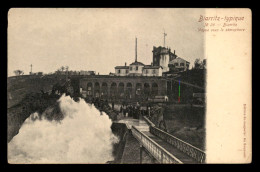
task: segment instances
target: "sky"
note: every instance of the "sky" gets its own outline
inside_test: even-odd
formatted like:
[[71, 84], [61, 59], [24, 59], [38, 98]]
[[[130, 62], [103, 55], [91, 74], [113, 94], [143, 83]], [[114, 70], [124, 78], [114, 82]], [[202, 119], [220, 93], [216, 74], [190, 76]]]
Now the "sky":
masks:
[[25, 74], [29, 74], [31, 63], [33, 66], [33, 72], [40, 72], [47, 73], [54, 72], [62, 66], [68, 66], [70, 70], [92, 70], [100, 74], [108, 74], [115, 71], [113, 67], [132, 63], [135, 59], [135, 36], [138, 40], [138, 45], [137, 52], [139, 61], [145, 64], [151, 64], [153, 46], [163, 46], [163, 32], [167, 33], [166, 40], [166, 46], [176, 51], [176, 55], [190, 62], [190, 67], [193, 65], [196, 58], [202, 59], [206, 58], [204, 54], [204, 34], [198, 31], [199, 24], [198, 22], [200, 15], [204, 13], [204, 9], [178, 9], [158, 8], [154, 9], [148, 8], [136, 8], [113, 9], [105, 8], [92, 9], [86, 8], [50, 8], [14, 8], [9, 10], [8, 17], [8, 76], [14, 76], [14, 70], [21, 69]]

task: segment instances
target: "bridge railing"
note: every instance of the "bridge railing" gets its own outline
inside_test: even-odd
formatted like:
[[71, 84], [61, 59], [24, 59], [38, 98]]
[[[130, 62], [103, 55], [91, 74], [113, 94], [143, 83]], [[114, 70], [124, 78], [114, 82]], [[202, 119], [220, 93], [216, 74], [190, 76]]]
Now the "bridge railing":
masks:
[[155, 124], [152, 123], [151, 120], [150, 120], [145, 116], [143, 117], [145, 121], [146, 121], [149, 126], [151, 126], [155, 127]]
[[132, 133], [135, 138], [146, 148], [159, 163], [169, 163], [178, 164], [182, 164], [182, 162], [177, 158], [170, 153], [155, 142], [150, 138], [136, 128], [137, 127], [132, 126]]
[[205, 161], [205, 152], [204, 152], [201, 150], [188, 143], [183, 141], [176, 137], [168, 133], [153, 126], [150, 126], [149, 128], [151, 133], [164, 140], [170, 144], [174, 146], [181, 151], [188, 155], [192, 158], [193, 158], [200, 163], [204, 163]]

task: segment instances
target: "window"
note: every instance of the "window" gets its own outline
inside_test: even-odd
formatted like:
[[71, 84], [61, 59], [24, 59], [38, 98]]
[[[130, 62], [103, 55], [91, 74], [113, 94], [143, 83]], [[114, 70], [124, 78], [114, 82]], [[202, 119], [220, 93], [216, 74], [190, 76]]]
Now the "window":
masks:
[[178, 63], [175, 63], [175, 66], [178, 66]]
[[184, 66], [184, 63], [180, 63], [180, 66]]
[[136, 70], [138, 70], [138, 66], [136, 66]]
[[126, 70], [126, 74], [130, 71]]
[[146, 68], [146, 74], [150, 73], [149, 72], [148, 68], [147, 70]]
[[132, 69], [132, 67], [130, 67], [130, 72]]
[[155, 69], [153, 69], [153, 74], [155, 74]]
[[120, 74], [120, 68], [118, 71], [118, 74]]

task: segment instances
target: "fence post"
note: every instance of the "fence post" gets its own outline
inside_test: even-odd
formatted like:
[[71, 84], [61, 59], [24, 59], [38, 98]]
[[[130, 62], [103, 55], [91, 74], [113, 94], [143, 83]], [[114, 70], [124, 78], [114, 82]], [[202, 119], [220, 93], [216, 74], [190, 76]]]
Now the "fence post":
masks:
[[163, 163], [163, 151], [161, 149], [161, 163]]
[[140, 145], [140, 164], [142, 164], [142, 157], [143, 147], [144, 146]]

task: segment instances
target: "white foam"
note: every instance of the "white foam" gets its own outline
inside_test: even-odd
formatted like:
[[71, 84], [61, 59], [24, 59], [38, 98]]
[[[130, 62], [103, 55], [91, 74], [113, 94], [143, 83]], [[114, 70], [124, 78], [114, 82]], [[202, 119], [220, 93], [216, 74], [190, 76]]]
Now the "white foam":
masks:
[[[45, 119], [40, 120], [38, 119], [34, 120], [30, 117], [26, 119], [26, 120], [20, 129], [19, 134], [14, 137], [8, 144], [8, 162], [11, 163], [104, 163], [114, 159], [112, 155], [113, 143], [118, 141], [117, 137], [112, 132], [110, 127], [112, 122], [105, 113], [101, 116], [99, 111], [94, 106], [86, 104], [82, 99], [78, 102], [73, 101], [69, 96], [63, 96], [58, 100], [60, 103], [60, 108], [64, 116], [63, 120], [59, 122], [53, 121], [49, 121]], [[33, 114], [34, 119], [38, 115]]]

